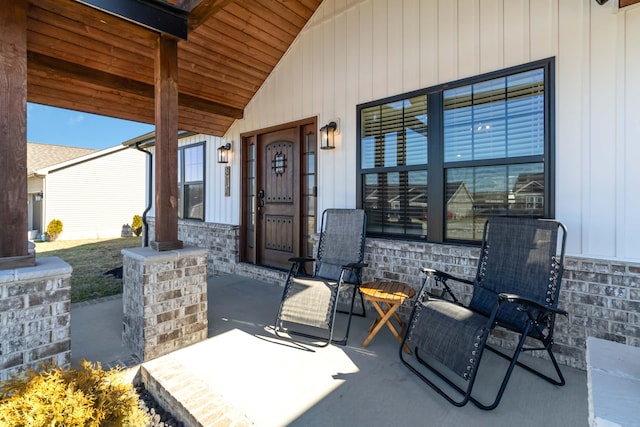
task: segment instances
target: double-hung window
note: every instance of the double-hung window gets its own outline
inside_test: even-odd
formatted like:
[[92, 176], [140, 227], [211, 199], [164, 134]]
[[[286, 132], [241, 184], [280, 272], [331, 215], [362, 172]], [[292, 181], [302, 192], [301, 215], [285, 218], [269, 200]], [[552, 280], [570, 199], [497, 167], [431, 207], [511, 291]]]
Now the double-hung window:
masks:
[[472, 242], [480, 240], [484, 222], [489, 215], [518, 215], [538, 217], [552, 217], [554, 191], [552, 154], [553, 150], [553, 59], [548, 59], [358, 106], [358, 204], [368, 212], [368, 235], [425, 240], [435, 242], [451, 241]]
[[196, 144], [180, 147], [178, 153], [178, 190], [179, 194], [178, 209], [178, 217], [184, 219], [204, 220], [204, 193], [205, 157], [205, 147], [204, 142]]

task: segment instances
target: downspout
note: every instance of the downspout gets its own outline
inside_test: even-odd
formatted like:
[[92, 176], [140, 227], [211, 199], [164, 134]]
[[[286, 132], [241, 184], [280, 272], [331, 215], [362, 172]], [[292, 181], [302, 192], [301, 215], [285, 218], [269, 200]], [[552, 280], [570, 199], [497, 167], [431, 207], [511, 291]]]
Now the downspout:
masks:
[[151, 208], [152, 204], [152, 196], [153, 198], [152, 189], [152, 153], [145, 149], [140, 146], [141, 142], [137, 142], [135, 146], [138, 150], [143, 152], [147, 154], [148, 162], [148, 178], [147, 176], [148, 184], [148, 192], [147, 196], [148, 202], [147, 206], [142, 216], [142, 220], [144, 229], [144, 240], [143, 247], [149, 246], [148, 227], [147, 219], [147, 215]]

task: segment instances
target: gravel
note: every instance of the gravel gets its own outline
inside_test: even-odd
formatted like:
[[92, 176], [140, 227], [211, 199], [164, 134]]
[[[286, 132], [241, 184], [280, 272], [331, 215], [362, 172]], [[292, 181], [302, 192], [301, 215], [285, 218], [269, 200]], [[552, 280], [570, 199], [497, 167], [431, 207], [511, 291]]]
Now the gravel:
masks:
[[149, 416], [150, 422], [149, 427], [186, 427], [185, 424], [179, 421], [170, 413], [164, 410], [151, 394], [150, 394], [142, 384], [135, 388], [140, 398], [140, 406]]

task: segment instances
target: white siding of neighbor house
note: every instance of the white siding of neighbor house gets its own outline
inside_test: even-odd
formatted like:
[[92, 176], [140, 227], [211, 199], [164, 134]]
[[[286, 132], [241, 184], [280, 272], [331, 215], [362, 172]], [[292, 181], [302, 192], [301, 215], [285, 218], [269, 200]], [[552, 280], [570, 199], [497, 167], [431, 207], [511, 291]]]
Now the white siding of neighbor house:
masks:
[[66, 168], [49, 172], [45, 180], [45, 199], [43, 207], [45, 217], [44, 228], [54, 217], [63, 221], [63, 233], [58, 238], [68, 240], [120, 237], [123, 224], [131, 224], [134, 214], [142, 215], [145, 205], [145, 154], [133, 149], [125, 149], [80, 163], [73, 164]]
[[317, 115], [319, 127], [333, 119], [340, 119], [340, 131], [335, 150], [318, 152], [318, 209], [356, 206], [356, 105], [362, 103], [549, 57], [556, 57], [556, 214], [569, 228], [568, 252], [573, 255], [636, 261], [640, 259], [640, 191], [640, 52], [640, 4], [618, 10], [612, 1], [603, 6], [589, 0], [325, 0], [245, 110], [244, 119], [236, 121], [225, 137], [233, 146], [231, 198], [225, 198], [223, 192], [223, 169], [215, 162], [208, 162], [207, 222], [238, 224], [240, 220], [240, 134]]

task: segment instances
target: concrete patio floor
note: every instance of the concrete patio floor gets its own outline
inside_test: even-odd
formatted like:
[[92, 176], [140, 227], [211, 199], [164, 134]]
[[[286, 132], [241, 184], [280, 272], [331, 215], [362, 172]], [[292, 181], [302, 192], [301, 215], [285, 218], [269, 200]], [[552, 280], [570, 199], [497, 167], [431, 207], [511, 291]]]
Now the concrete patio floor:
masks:
[[[398, 356], [399, 345], [387, 329], [383, 328], [366, 349], [360, 346], [375, 315], [371, 309], [365, 318], [354, 317], [347, 346], [332, 346], [309, 351], [275, 338], [272, 327], [282, 288], [268, 283], [233, 275], [209, 277], [209, 339], [154, 360], [148, 364], [170, 366], [180, 377], [197, 379], [257, 426], [393, 426], [418, 425], [441, 426], [587, 426], [588, 413], [586, 372], [563, 366], [567, 386], [555, 387], [516, 367], [499, 408], [488, 412], [477, 409], [473, 404], [458, 408], [448, 403], [403, 366]], [[122, 298], [112, 297], [95, 304], [73, 304], [72, 309], [72, 364], [83, 358], [102, 362], [103, 366], [136, 363], [121, 341], [122, 321]], [[482, 395], [494, 389], [506, 366], [503, 360], [486, 351], [481, 369], [485, 373], [477, 379], [478, 392]], [[534, 363], [550, 363], [534, 359]]]

